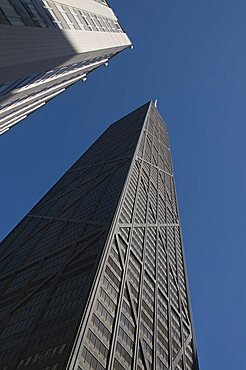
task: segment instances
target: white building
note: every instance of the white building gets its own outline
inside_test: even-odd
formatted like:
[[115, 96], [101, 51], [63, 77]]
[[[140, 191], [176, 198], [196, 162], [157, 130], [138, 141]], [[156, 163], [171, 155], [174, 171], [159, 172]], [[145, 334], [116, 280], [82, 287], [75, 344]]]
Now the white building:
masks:
[[49, 100], [59, 94], [72, 84], [80, 80], [85, 80], [88, 73], [99, 66], [106, 64], [110, 58], [124, 49], [131, 46], [131, 43], [113, 11], [105, 0], [0, 0], [0, 130], [0, 134], [4, 133], [32, 112], [43, 105]]

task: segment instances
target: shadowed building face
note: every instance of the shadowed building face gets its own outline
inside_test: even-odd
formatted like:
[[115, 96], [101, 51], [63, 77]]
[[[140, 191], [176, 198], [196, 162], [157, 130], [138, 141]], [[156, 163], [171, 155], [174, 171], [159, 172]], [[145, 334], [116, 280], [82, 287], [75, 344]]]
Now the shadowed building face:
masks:
[[0, 7], [0, 135], [5, 132], [32, 112], [63, 91], [72, 84], [86, 78], [86, 74], [98, 67], [107, 63], [110, 58], [132, 44], [130, 41], [113, 12], [106, 1], [101, 0], [0, 0]]
[[167, 129], [157, 110], [152, 103], [147, 103], [109, 127], [104, 133], [82, 156], [6, 238], [2, 243], [0, 266], [0, 364], [0, 370], [26, 369], [31, 370], [118, 370], [168, 370], [198, 370], [197, 360], [179, 219]]

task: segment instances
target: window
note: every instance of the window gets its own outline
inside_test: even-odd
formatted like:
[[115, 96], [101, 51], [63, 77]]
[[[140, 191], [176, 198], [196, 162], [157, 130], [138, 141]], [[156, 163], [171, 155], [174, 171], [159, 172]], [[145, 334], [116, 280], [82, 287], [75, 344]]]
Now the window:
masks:
[[83, 30], [85, 29], [84, 22], [82, 17], [78, 9], [76, 9], [70, 8], [71, 13], [76, 21], [80, 29]]
[[84, 362], [87, 362], [90, 368], [94, 370], [104, 370], [104, 368], [91, 353], [85, 346], [82, 353], [82, 357], [84, 358]]
[[97, 303], [96, 308], [98, 312], [104, 321], [105, 322], [107, 322], [107, 326], [108, 325], [112, 326], [113, 322], [113, 318], [112, 316], [104, 307], [98, 300]]
[[13, 5], [11, 4], [9, 0], [1, 0], [1, 10], [10, 23], [13, 25], [19, 26], [20, 25], [24, 25], [24, 23], [21, 17], [15, 9]]
[[109, 341], [111, 337], [111, 333], [108, 329], [95, 314], [93, 314], [92, 319], [93, 326], [97, 329], [98, 332], [100, 332], [101, 336], [107, 340], [109, 343]]
[[94, 23], [96, 27], [97, 32], [98, 31], [101, 31], [101, 26], [99, 22], [98, 18], [95, 14], [91, 14], [91, 18], [92, 18]]
[[122, 345], [118, 342], [117, 341], [116, 350], [119, 354], [122, 360], [126, 362], [129, 366], [130, 367], [132, 362], [132, 358], [131, 356]]
[[124, 330], [120, 327], [119, 330], [119, 336], [125, 345], [126, 344], [131, 350], [133, 347], [133, 341]]
[[105, 360], [108, 354], [108, 350], [105, 346], [97, 337], [93, 332], [89, 329], [87, 337], [89, 342], [94, 349], [95, 349]]
[[94, 20], [93, 15], [88, 13], [88, 20], [93, 30], [96, 31], [98, 30], [98, 26], [96, 24]]
[[72, 20], [72, 19], [69, 18], [68, 11], [69, 13], [68, 7], [67, 7], [63, 5], [56, 4], [57, 9], [59, 10], [62, 16], [67, 24], [69, 29], [73, 29], [74, 31], [75, 27], [73, 23]]
[[20, 80], [16, 81], [7, 82], [5, 83], [0, 86], [0, 95], [4, 95], [11, 91], [18, 83]]
[[9, 20], [8, 19], [5, 15], [3, 11], [2, 10], [1, 8], [0, 11], [0, 24], [10, 24]]
[[[51, 17], [52, 21], [58, 28], [63, 29], [64, 27], [64, 23], [63, 25], [59, 18], [59, 12], [52, 8], [52, 4], [54, 8], [54, 4], [51, 2], [45, 1], [47, 0], [42, 0], [43, 6], [44, 4], [44, 10], [45, 8], [47, 10], [47, 14]], [[58, 12], [58, 16], [57, 18], [57, 14]]]
[[23, 6], [32, 20], [35, 26], [42, 27], [48, 27], [48, 26], [41, 17], [38, 11], [31, 0], [21, 0], [21, 2]]
[[[41, 352], [36, 353], [26, 358], [21, 359], [17, 367], [18, 369], [20, 368], [24, 368], [31, 364], [36, 363], [36, 362], [44, 359], [51, 358], [54, 356], [61, 355], [64, 351], [66, 347], [66, 344], [62, 344], [55, 347], [49, 348], [48, 349]], [[57, 364], [55, 364], [51, 366], [49, 370], [54, 370], [58, 369]], [[46, 370], [46, 368], [43, 368], [43, 370]]]
[[90, 23], [89, 24], [88, 15], [86, 12], [79, 11], [82, 17], [85, 29], [88, 30], [92, 30], [92, 27]]

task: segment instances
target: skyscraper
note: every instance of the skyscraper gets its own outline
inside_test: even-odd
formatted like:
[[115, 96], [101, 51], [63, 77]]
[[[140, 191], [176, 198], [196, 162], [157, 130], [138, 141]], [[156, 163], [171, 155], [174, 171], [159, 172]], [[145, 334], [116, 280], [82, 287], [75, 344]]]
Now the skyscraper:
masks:
[[150, 102], [110, 126], [4, 240], [1, 247], [0, 274], [1, 289], [0, 294], [0, 370], [24, 369], [31, 370], [101, 370], [105, 369], [126, 370], [198, 370], [198, 366], [183, 251], [167, 128], [154, 105]]
[[71, 85], [80, 80], [84, 81], [88, 73], [98, 67], [107, 64], [110, 58], [132, 44], [106, 0], [0, 0], [0, 134], [4, 133], [28, 115], [62, 92]]

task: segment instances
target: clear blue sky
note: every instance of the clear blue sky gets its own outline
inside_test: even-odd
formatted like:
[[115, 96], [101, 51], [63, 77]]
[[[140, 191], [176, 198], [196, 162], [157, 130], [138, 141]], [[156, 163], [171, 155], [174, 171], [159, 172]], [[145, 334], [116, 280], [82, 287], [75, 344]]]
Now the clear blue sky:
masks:
[[107, 68], [102, 68], [90, 75], [86, 83], [79, 83], [71, 88], [24, 121], [0, 139], [1, 177], [0, 206], [1, 238], [5, 236], [13, 227], [98, 136], [109, 124], [148, 100], [158, 98], [160, 111], [168, 124], [169, 128], [183, 230], [200, 364], [201, 370], [245, 370], [246, 319], [245, 272], [246, 261], [245, 214], [246, 203], [245, 196], [246, 181], [245, 166], [246, 106], [246, 0], [151, 0], [110, 0], [113, 6], [134, 44], [133, 51], [127, 50], [112, 60]]

